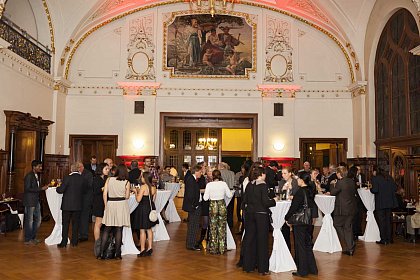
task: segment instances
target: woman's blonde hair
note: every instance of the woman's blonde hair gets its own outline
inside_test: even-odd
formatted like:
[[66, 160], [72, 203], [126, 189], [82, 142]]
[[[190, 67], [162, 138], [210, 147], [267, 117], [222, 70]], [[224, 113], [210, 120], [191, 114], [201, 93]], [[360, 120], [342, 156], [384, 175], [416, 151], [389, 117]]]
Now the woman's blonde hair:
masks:
[[336, 171], [336, 173], [341, 175], [343, 178], [347, 177], [348, 172], [347, 168], [343, 166], [339, 166]]

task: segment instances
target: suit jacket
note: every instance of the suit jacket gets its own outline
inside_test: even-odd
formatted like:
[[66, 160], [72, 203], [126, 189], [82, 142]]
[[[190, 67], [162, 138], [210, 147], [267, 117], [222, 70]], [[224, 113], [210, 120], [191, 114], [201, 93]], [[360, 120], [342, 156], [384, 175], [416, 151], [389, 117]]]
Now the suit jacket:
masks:
[[337, 173], [333, 173], [328, 177], [327, 181], [327, 185], [325, 186], [325, 190], [326, 192], [330, 191], [332, 186], [331, 183], [334, 180], [338, 180], [338, 178], [336, 174]]
[[[294, 214], [298, 212], [299, 210], [303, 208], [304, 203], [305, 199], [305, 192], [306, 194], [308, 204], [308, 208], [315, 209], [317, 209], [314, 201], [311, 197], [309, 189], [306, 187], [299, 187], [299, 188], [296, 192], [296, 193], [293, 197], [291, 205], [285, 217], [286, 222], [293, 214]], [[315, 215], [314, 210], [311, 210], [312, 218], [315, 218]]]
[[187, 170], [185, 175], [184, 176], [183, 180], [185, 181], [183, 182], [186, 182], [188, 177], [191, 176], [192, 176], [192, 174], [190, 170]]
[[88, 190], [87, 186], [87, 182], [78, 172], [74, 172], [64, 178], [61, 186], [56, 189], [57, 193], [63, 194], [62, 202], [61, 206], [61, 210], [68, 211], [82, 211], [82, 206], [83, 196]]
[[86, 199], [92, 199], [93, 197], [93, 176], [91, 172], [85, 169], [82, 173], [81, 175], [82, 177], [85, 181], [85, 186], [86, 190], [84, 193], [84, 197], [85, 195]]
[[226, 169], [222, 169], [220, 170], [222, 179], [226, 182], [229, 188], [229, 189], [233, 190], [235, 181], [235, 173], [232, 171]]
[[[292, 188], [290, 194], [291, 195], [295, 195], [299, 188], [298, 184], [296, 179], [292, 179], [291, 186], [292, 184]], [[280, 191], [281, 191], [283, 187], [286, 182], [286, 180], [282, 179], [279, 183], [279, 187]]]
[[138, 184], [140, 183], [139, 180], [138, 180], [141, 174], [141, 170], [139, 168], [135, 168], [130, 171], [129, 172], [129, 182], [132, 184]]
[[269, 208], [275, 206], [276, 204], [275, 200], [270, 198], [268, 193], [269, 191], [267, 186], [264, 181], [258, 181], [249, 184], [246, 188], [244, 197], [242, 202], [247, 213], [265, 212], [268, 213], [270, 212]]
[[[87, 163], [89, 164], [85, 164], [84, 167], [86, 169], [92, 173], [92, 175], [95, 175], [96, 170], [97, 169], [93, 170], [91, 163]], [[98, 166], [99, 165], [95, 164], [96, 168], [98, 168]]]
[[38, 186], [38, 180], [35, 175], [34, 171], [30, 171], [24, 178], [24, 192], [23, 205], [26, 207], [35, 207], [39, 201], [39, 194], [42, 190], [42, 185]]
[[336, 182], [335, 187], [332, 187], [330, 191], [331, 195], [337, 196], [336, 197], [334, 211], [334, 215], [354, 215], [357, 206], [356, 199], [356, 191], [355, 184], [353, 180], [349, 178], [344, 178]]
[[190, 212], [198, 208], [200, 205], [199, 201], [200, 197], [200, 186], [198, 182], [196, 180], [193, 175], [189, 175], [191, 176], [188, 176], [185, 182], [185, 189], [183, 202], [182, 209], [183, 211]]
[[278, 185], [278, 181], [276, 179], [276, 172], [274, 170], [267, 166], [265, 169], [266, 178], [265, 181], [269, 189], [273, 189]]
[[397, 187], [396, 183], [390, 177], [386, 179], [382, 176], [374, 176], [372, 179], [372, 187], [370, 191], [375, 194], [375, 210], [385, 209], [390, 208], [394, 208], [398, 206], [398, 202], [396, 198], [395, 194]]

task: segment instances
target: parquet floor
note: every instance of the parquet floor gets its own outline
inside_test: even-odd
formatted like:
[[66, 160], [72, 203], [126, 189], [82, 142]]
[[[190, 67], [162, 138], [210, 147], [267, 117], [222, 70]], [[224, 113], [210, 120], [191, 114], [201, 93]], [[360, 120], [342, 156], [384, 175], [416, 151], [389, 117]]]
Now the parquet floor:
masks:
[[[23, 244], [23, 230], [16, 231], [5, 235], [0, 235], [0, 279], [127, 279], [261, 279], [294, 279], [290, 273], [281, 273], [263, 277], [255, 273], [245, 273], [235, 267], [239, 254], [239, 250], [231, 251], [222, 256], [207, 255], [203, 252], [186, 251], [185, 246], [186, 223], [174, 223], [167, 226], [171, 241], [154, 242], [154, 252], [152, 257], [140, 258], [133, 256], [123, 256], [122, 261], [112, 260], [100, 261], [95, 259], [93, 255], [93, 237], [87, 242], [82, 243], [76, 248], [59, 249], [54, 246], [49, 247], [42, 243], [36, 246]], [[369, 243], [358, 242], [355, 256], [351, 257], [337, 253], [333, 254], [314, 252], [319, 270], [318, 279], [420, 279], [420, 254], [419, 245], [408, 243], [397, 239], [393, 245], [385, 246]], [[39, 239], [44, 238], [50, 234], [54, 225], [52, 221], [41, 224]], [[312, 279], [318, 278], [313, 276], [307, 278]], [[181, 205], [178, 200], [177, 206]]]

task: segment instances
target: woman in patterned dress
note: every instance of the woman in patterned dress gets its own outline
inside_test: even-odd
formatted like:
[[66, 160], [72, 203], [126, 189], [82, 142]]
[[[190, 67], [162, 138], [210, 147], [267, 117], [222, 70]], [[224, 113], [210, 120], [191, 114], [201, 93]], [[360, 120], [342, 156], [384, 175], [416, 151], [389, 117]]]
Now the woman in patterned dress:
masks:
[[209, 242], [208, 249], [211, 254], [223, 254], [226, 250], [226, 234], [227, 212], [226, 208], [225, 197], [232, 198], [232, 193], [226, 183], [222, 181], [221, 174], [220, 170], [214, 170], [212, 173], [213, 181], [208, 183], [205, 190], [204, 196], [204, 200], [210, 200], [210, 208], [209, 215], [210, 221], [209, 225], [210, 229], [210, 238]]

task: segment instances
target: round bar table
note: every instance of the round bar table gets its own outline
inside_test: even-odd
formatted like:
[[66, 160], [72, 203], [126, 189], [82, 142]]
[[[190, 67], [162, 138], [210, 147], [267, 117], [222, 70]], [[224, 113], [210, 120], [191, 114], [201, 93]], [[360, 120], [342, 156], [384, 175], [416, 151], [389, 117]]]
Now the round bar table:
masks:
[[273, 221], [272, 225], [274, 229], [273, 232], [274, 241], [273, 242], [273, 248], [271, 256], [269, 262], [269, 270], [276, 273], [281, 272], [285, 272], [289, 271], [296, 270], [296, 265], [293, 259], [282, 234], [281, 229], [285, 221], [285, 217], [291, 205], [291, 201], [278, 201], [275, 207], [271, 207]]
[[333, 220], [330, 214], [334, 211], [335, 201], [335, 196], [317, 194], [315, 197], [315, 201], [320, 210], [326, 215], [323, 217], [321, 230], [315, 242], [313, 249], [315, 251], [325, 252], [332, 253], [342, 251], [342, 248], [336, 231], [333, 225]]
[[174, 199], [177, 195], [180, 189], [180, 184], [178, 183], [165, 183], [165, 190], [170, 190], [171, 192], [168, 205], [166, 209], [165, 214], [168, 219], [170, 223], [176, 222], [180, 222], [182, 220], [181, 219], [177, 211], [175, 206]]
[[360, 188], [357, 190], [362, 201], [367, 210], [367, 214], [366, 221], [367, 221], [365, 231], [363, 236], [359, 236], [359, 240], [361, 240], [367, 242], [375, 242], [380, 240], [380, 234], [378, 225], [374, 216], [375, 204], [375, 194], [371, 193], [369, 189]]
[[[45, 239], [45, 243], [50, 246], [59, 244], [62, 240], [62, 213], [61, 206], [63, 194], [56, 193], [56, 187], [50, 187], [45, 191], [46, 193], [47, 201], [53, 218], [55, 223], [52, 233]], [[68, 240], [67, 245], [70, 241]]]

